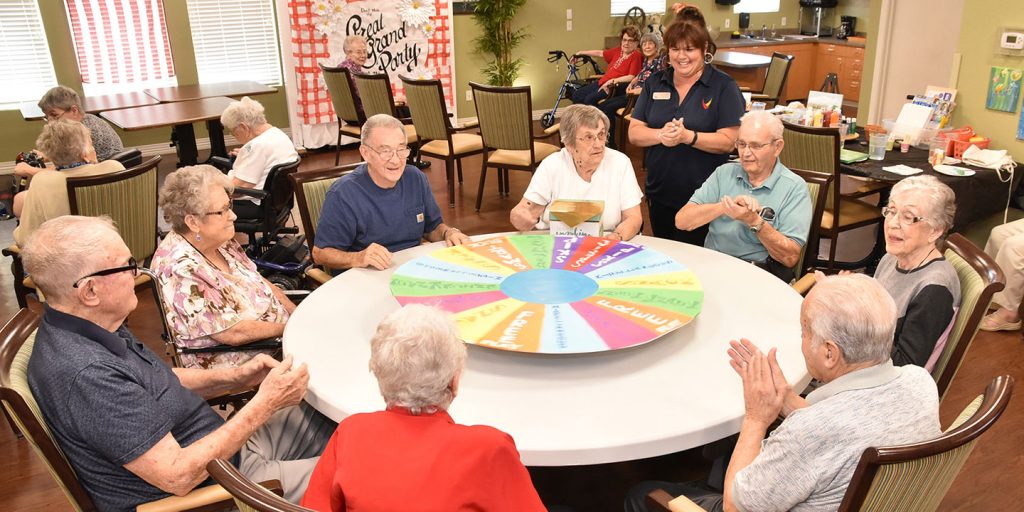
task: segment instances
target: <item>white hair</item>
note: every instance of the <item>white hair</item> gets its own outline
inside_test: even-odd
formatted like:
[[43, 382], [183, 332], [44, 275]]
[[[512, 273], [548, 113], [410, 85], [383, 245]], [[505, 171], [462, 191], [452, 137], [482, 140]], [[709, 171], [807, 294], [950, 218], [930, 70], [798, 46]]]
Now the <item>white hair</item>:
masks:
[[381, 128], [388, 128], [400, 130], [404, 133], [404, 128], [401, 121], [387, 114], [376, 114], [367, 119], [361, 127], [360, 140], [361, 144], [368, 145], [372, 132]]
[[267, 123], [265, 115], [265, 109], [261, 103], [246, 96], [239, 101], [235, 101], [229, 104], [220, 117], [221, 124], [230, 132], [242, 124], [244, 124], [251, 129], [257, 128]]
[[741, 126], [747, 125], [748, 123], [763, 126], [768, 128], [771, 138], [777, 140], [783, 139], [784, 127], [780, 118], [764, 110], [752, 110], [741, 117]]
[[111, 219], [105, 216], [95, 217], [65, 215], [46, 221], [32, 233], [24, 245], [21, 255], [26, 271], [49, 301], [59, 304], [72, 295], [73, 285], [77, 280], [90, 273], [101, 270], [106, 244], [120, 236]]
[[366, 46], [367, 42], [366, 38], [362, 36], [357, 34], [352, 34], [354, 35], [349, 35], [344, 39], [342, 47], [343, 51], [347, 54], [352, 48], [352, 44], [357, 42], [361, 42]]
[[903, 197], [908, 193], [919, 192], [927, 199], [926, 204], [922, 205], [923, 210], [922, 214], [929, 226], [945, 234], [952, 227], [956, 209], [955, 194], [952, 189], [934, 176], [926, 175], [906, 177], [894, 185], [890, 193], [890, 200], [894, 199], [899, 202], [898, 198]]
[[881, 363], [890, 358], [897, 318], [897, 310], [893, 297], [874, 279], [862, 273], [838, 276], [830, 276], [818, 282], [805, 299], [805, 312], [813, 345], [817, 345], [826, 339], [835, 342], [841, 350], [845, 362], [849, 364], [868, 362]]
[[380, 391], [387, 405], [407, 408], [414, 414], [429, 413], [447, 409], [454, 397], [452, 381], [463, 369], [467, 351], [465, 346], [459, 338], [457, 328], [447, 313], [437, 308], [423, 305], [408, 305], [390, 314], [379, 324], [371, 342], [370, 369], [377, 379]]
[[581, 127], [609, 130], [610, 123], [606, 114], [596, 107], [582, 104], [575, 104], [569, 106], [563, 110], [563, 113], [559, 120], [560, 124], [560, 136], [564, 145], [575, 149], [577, 144], [576, 135], [578, 131]]

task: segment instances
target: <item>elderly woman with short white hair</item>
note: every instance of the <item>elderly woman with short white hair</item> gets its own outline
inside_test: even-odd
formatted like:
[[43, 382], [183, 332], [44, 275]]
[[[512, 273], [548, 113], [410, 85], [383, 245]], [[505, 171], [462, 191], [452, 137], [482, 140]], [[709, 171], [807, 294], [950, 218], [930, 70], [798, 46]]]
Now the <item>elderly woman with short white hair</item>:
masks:
[[511, 437], [507, 434], [489, 426], [456, 424], [446, 410], [458, 393], [467, 352], [454, 323], [445, 312], [429, 306], [409, 305], [387, 316], [379, 325], [370, 342], [369, 368], [376, 378], [386, 406], [384, 411], [351, 415], [340, 422], [311, 476], [302, 505], [318, 511], [379, 510], [431, 511], [438, 510], [476, 510], [522, 512], [546, 510], [540, 500]]
[[[242, 146], [236, 152], [236, 157], [228, 174], [233, 186], [254, 189], [263, 189], [271, 168], [277, 165], [298, 160], [298, 155], [291, 139], [282, 131], [267, 122], [262, 104], [246, 96], [239, 101], [231, 102], [221, 115], [220, 122]], [[235, 199], [233, 207], [236, 213], [243, 218], [253, 218], [259, 216], [259, 199], [246, 197]]]
[[549, 228], [551, 204], [557, 200], [597, 200], [605, 202], [601, 220], [604, 237], [616, 240], [629, 240], [638, 234], [642, 225], [641, 201], [642, 196], [631, 161], [624, 153], [606, 147], [610, 123], [608, 117], [596, 107], [585, 105], [572, 105], [564, 110], [560, 123], [561, 138], [565, 147], [544, 159], [538, 167], [520, 203], [511, 210], [510, 221], [518, 231]]
[[893, 187], [888, 204], [883, 209], [886, 252], [873, 275], [895, 299], [899, 315], [894, 337], [892, 357], [895, 365], [915, 364], [931, 370], [945, 346], [961, 300], [959, 280], [955, 270], [937, 246], [951, 228], [955, 213], [955, 194], [950, 188], [933, 176], [914, 176], [902, 180]]

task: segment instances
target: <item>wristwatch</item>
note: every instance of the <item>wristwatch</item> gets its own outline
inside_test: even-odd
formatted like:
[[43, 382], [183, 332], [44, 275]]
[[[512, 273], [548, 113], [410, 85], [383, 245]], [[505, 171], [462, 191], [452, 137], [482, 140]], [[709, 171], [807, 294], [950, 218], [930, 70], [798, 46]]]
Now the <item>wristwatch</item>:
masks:
[[755, 225], [749, 226], [749, 230], [753, 233], [758, 233], [762, 228], [766, 220], [762, 217], [760, 217], [758, 222]]
[[750, 231], [756, 234], [762, 229], [766, 221], [771, 221], [775, 219], [775, 211], [770, 207], [764, 207], [759, 213], [760, 221], [754, 225], [749, 227]]

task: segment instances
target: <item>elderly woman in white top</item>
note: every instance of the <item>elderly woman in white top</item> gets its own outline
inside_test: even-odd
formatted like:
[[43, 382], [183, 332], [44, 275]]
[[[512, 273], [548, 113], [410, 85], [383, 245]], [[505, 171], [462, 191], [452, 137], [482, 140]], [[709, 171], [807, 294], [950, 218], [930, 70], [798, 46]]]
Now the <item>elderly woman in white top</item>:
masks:
[[510, 219], [516, 230], [549, 229], [551, 203], [557, 200], [602, 200], [604, 205], [601, 221], [605, 237], [620, 240], [628, 240], [637, 235], [642, 225], [641, 203], [642, 195], [630, 159], [623, 153], [606, 147], [610, 119], [596, 107], [585, 105], [573, 105], [565, 109], [561, 119], [561, 137], [565, 147], [559, 152], [549, 156], [539, 165], [522, 200], [511, 210]]
[[[298, 160], [298, 155], [291, 139], [284, 132], [268, 123], [264, 113], [264, 107], [258, 102], [244, 96], [240, 101], [233, 101], [223, 112], [220, 119], [221, 123], [242, 146], [236, 153], [236, 158], [228, 175], [231, 179], [232, 186], [255, 189], [263, 189], [267, 177], [272, 167], [284, 163]], [[259, 199], [242, 197], [235, 200], [233, 206], [235, 213], [241, 218], [252, 218], [258, 216]]]

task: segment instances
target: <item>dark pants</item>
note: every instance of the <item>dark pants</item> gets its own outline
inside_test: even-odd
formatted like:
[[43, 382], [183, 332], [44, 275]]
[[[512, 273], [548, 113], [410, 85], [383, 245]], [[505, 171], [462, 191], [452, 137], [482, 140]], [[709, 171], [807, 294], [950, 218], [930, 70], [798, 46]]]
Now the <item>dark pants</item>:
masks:
[[656, 489], [663, 489], [674, 497], [685, 495], [708, 512], [722, 512], [724, 508], [723, 497], [721, 493], [714, 491], [699, 483], [694, 482], [686, 483], [673, 483], [658, 481], [644, 481], [630, 489], [627, 493], [624, 505], [625, 512], [645, 512], [650, 510], [646, 504], [646, 495]]
[[703, 247], [708, 234], [709, 227], [706, 225], [691, 231], [686, 231], [680, 230], [675, 227], [675, 216], [678, 210], [648, 200], [649, 214], [653, 236], [673, 240]]
[[615, 132], [617, 123], [616, 118], [617, 110], [625, 107], [628, 101], [627, 95], [620, 95], [609, 98], [597, 106], [607, 116], [609, 121], [608, 138], [608, 147], [615, 149], [620, 149], [616, 147], [616, 141]]
[[572, 96], [572, 102], [579, 104], [584, 104], [596, 106], [598, 102], [607, 96], [605, 92], [601, 90], [597, 81], [593, 81], [575, 91]]
[[787, 267], [770, 256], [763, 262], [752, 262], [754, 265], [767, 271], [781, 280], [788, 284], [794, 279], [795, 275], [792, 267]]

